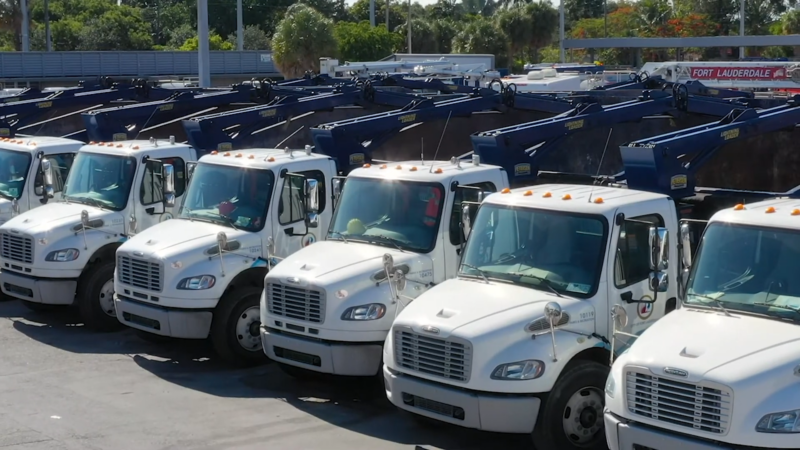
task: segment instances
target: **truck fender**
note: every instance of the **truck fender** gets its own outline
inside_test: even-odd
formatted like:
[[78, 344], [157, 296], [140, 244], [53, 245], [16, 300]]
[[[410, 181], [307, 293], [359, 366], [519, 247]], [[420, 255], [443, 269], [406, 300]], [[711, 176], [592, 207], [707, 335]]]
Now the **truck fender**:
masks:
[[610, 362], [610, 351], [604, 346], [593, 346], [595, 347], [586, 348], [575, 354], [563, 368], [558, 378], [560, 379], [564, 373], [567, 373], [570, 369], [579, 364], [586, 361], [590, 361], [599, 363], [608, 366]]
[[240, 286], [254, 286], [263, 289], [264, 284], [264, 280], [268, 272], [268, 267], [251, 267], [240, 273], [235, 276], [225, 289], [221, 298], [223, 298], [230, 292]]
[[102, 261], [116, 261], [116, 251], [122, 244], [122, 242], [113, 242], [106, 245], [95, 251], [89, 259], [81, 275], [82, 279], [90, 269]]

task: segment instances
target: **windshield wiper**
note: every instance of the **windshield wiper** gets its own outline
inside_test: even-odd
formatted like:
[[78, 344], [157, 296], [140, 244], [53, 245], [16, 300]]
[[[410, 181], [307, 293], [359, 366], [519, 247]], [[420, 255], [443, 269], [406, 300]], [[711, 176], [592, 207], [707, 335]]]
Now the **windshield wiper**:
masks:
[[4, 198], [8, 200], [13, 201], [15, 198], [12, 196], [1, 191], [0, 192], [0, 197]]
[[771, 303], [762, 302], [759, 302], [755, 303], [751, 303], [754, 305], [763, 306], [782, 309], [792, 311], [796, 313], [800, 316], [800, 308], [795, 307], [787, 305], [783, 305]]
[[216, 215], [221, 218], [225, 220], [232, 228], [238, 231], [240, 231], [240, 228], [236, 226], [234, 222], [231, 218], [217, 213]]
[[341, 240], [345, 242], [346, 243], [348, 243], [348, 241], [344, 234], [340, 233], [342, 232], [335, 231], [333, 231], [328, 234], [333, 235], [337, 235], [341, 237]]
[[396, 239], [392, 238], [382, 235], [369, 235], [363, 237], [368, 238], [376, 238], [383, 239], [394, 245], [398, 250], [402, 251], [404, 250], [398, 242], [401, 242]]
[[687, 295], [691, 295], [710, 300], [715, 303], [718, 308], [728, 316], [731, 316], [730, 312], [725, 308], [722, 302], [719, 298], [726, 294], [723, 292], [718, 297], [713, 297], [706, 295], [694, 293], [690, 293]]
[[485, 272], [481, 269], [473, 265], [465, 263], [462, 263], [461, 266], [465, 266], [469, 268], [473, 269], [479, 273], [487, 284], [489, 284], [490, 283], [488, 278]]
[[77, 203], [81, 203], [86, 204], [91, 206], [95, 206], [101, 209], [110, 209], [105, 203], [98, 199], [90, 197], [75, 197], [71, 196], [67, 198], [69, 198]]
[[540, 285], [544, 285], [548, 289], [557, 296], [563, 298], [564, 296], [550, 284], [550, 281], [545, 278], [538, 276], [530, 274], [525, 274], [512, 272], [508, 274], [521, 277], [533, 278], [539, 281]]

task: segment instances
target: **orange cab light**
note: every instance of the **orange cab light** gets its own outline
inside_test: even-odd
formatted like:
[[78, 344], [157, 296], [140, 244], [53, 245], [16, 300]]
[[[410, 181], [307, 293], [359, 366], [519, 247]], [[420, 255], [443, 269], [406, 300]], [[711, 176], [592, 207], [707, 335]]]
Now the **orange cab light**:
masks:
[[218, 151], [214, 150], [216, 151], [211, 151], [211, 153], [209, 154], [213, 155], [217, 155], [218, 153]]
[[248, 159], [254, 159], [254, 154], [250, 154], [248, 157]]
[[239, 158], [243, 156], [243, 154], [242, 153], [238, 153], [234, 156], [237, 158]]
[[510, 193], [510, 189], [508, 188], [504, 188], [501, 192], [502, 194], [506, 194]]
[[533, 191], [529, 190], [527, 191], [525, 191], [523, 195], [526, 196], [531, 196], [533, 193]]
[[543, 195], [544, 198], [549, 198], [553, 195], [549, 192], [545, 192]]
[[402, 166], [401, 165], [397, 165], [396, 168], [397, 170], [401, 170], [402, 168]]
[[562, 198], [562, 200], [571, 200], [571, 198], [572, 198], [570, 194], [565, 194]]
[[417, 167], [414, 166], [410, 168], [410, 171], [417, 171]]
[[382, 164], [380, 167], [380, 169], [386, 169], [387, 167], [387, 165], [386, 164]]
[[89, 145], [93, 145], [97, 143], [95, 141], [91, 141], [90, 140]]
[[363, 164], [363, 168], [370, 168], [371, 166], [372, 165], [368, 163], [364, 163], [366, 164]]
[[271, 156], [266, 160], [269, 162], [274, 162], [275, 160], [275, 158]]
[[795, 209], [792, 210], [791, 215], [800, 215], [800, 209], [795, 208]]
[[603, 203], [603, 201], [604, 201], [602, 197], [598, 197], [594, 199], [594, 203], [599, 204]]
[[133, 146], [132, 149], [134, 150], [138, 150], [140, 148], [137, 144], [136, 146]]
[[117, 146], [117, 148], [121, 148], [124, 146], [121, 144], [117, 144], [116, 148]]
[[230, 152], [225, 152], [223, 156], [227, 157], [231, 155]]
[[738, 204], [734, 206], [734, 210], [744, 210], [745, 208], [743, 204]]
[[439, 174], [443, 173], [443, 170], [441, 168], [437, 168], [435, 172], [435, 173]]
[[775, 208], [770, 206], [770, 207], [767, 208], [765, 212], [768, 213], [774, 213], [776, 211]]

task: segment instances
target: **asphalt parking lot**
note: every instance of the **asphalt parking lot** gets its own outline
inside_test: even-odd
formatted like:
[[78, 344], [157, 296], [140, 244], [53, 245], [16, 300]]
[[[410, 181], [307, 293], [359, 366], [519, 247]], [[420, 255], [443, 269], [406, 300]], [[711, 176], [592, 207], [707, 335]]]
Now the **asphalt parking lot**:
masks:
[[321, 382], [299, 382], [283, 374], [274, 364], [236, 371], [214, 360], [212, 349], [204, 342], [171, 342], [159, 345], [141, 340], [130, 330], [107, 334], [91, 332], [81, 326], [72, 308], [46, 313], [31, 312], [17, 301], [0, 301], [0, 449], [26, 450], [87, 449], [141, 450], [262, 449], [266, 446], [285, 449], [365, 450], [414, 449], [416, 445], [432, 449], [530, 449], [528, 437], [491, 434], [442, 425], [425, 427], [387, 403], [379, 384], [330, 378]]

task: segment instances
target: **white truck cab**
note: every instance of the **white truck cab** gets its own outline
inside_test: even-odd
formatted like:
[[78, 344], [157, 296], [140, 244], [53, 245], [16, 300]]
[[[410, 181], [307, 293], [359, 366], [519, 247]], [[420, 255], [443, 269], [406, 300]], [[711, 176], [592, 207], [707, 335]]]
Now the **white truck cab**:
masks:
[[[462, 200], [480, 197], [485, 192], [494, 192], [508, 187], [508, 175], [499, 167], [480, 163], [478, 155], [471, 161], [409, 161], [366, 165], [350, 172], [343, 184], [333, 220], [325, 240], [289, 256], [267, 274], [261, 304], [263, 351], [291, 376], [304, 377], [322, 373], [353, 376], [375, 376], [380, 372], [383, 343], [395, 317], [404, 306], [424, 292], [456, 274], [464, 241], [460, 218]], [[409, 287], [401, 297], [396, 288], [405, 284]]]
[[113, 276], [116, 248], [133, 234], [172, 217], [176, 198], [181, 198], [185, 190], [185, 162], [197, 160], [195, 150], [187, 145], [176, 144], [171, 137], [169, 141], [143, 140], [83, 144], [66, 179], [60, 201], [54, 201], [8, 220], [0, 228], [0, 268], [0, 285], [4, 294], [23, 300], [25, 305], [38, 311], [53, 305], [70, 305], [76, 302], [86, 326], [100, 330], [118, 329], [113, 300]]
[[[60, 201], [64, 184], [76, 154], [85, 143], [71, 139], [41, 136], [43, 137], [32, 137], [0, 138], [0, 226], [13, 217], [52, 201]], [[49, 172], [42, 167], [50, 165], [52, 178], [52, 192], [46, 192], [43, 174]]]
[[[638, 338], [613, 364], [605, 389], [605, 427], [608, 447], [612, 450], [655, 449], [718, 450], [751, 449], [800, 449], [800, 284], [795, 280], [800, 272], [800, 200], [783, 198], [742, 205], [720, 211], [710, 218], [692, 264], [690, 252], [683, 255], [688, 277], [681, 308], [658, 322]], [[682, 226], [680, 239], [688, 241], [688, 231]]]
[[128, 240], [116, 250], [117, 270], [114, 278], [117, 318], [123, 324], [138, 330], [144, 338], [210, 339], [219, 356], [232, 363], [248, 365], [267, 360], [261, 347], [259, 305], [265, 274], [281, 258], [322, 239], [320, 232], [328, 228], [332, 215], [333, 203], [324, 193], [337, 174], [336, 161], [329, 156], [313, 153], [308, 146], [305, 151], [268, 149], [255, 149], [230, 152], [214, 152], [201, 158], [192, 170], [186, 198], [176, 219], [153, 227]]
[[479, 207], [473, 221], [472, 204], [465, 205], [464, 217], [468, 240], [457, 276], [426, 291], [398, 315], [384, 344], [383, 369], [387, 398], [398, 407], [414, 414], [469, 428], [506, 433], [530, 433], [538, 450], [605, 449], [603, 429], [603, 388], [608, 372], [613, 324], [609, 317], [612, 305], [619, 303], [631, 319], [621, 331], [636, 334], [676, 307], [678, 284], [667, 281], [674, 278], [677, 264], [663, 265], [651, 272], [649, 264], [654, 247], [665, 261], [674, 261], [679, 251], [667, 245], [669, 233], [678, 232], [677, 207], [669, 196], [621, 188], [562, 184], [543, 184], [489, 195]]

